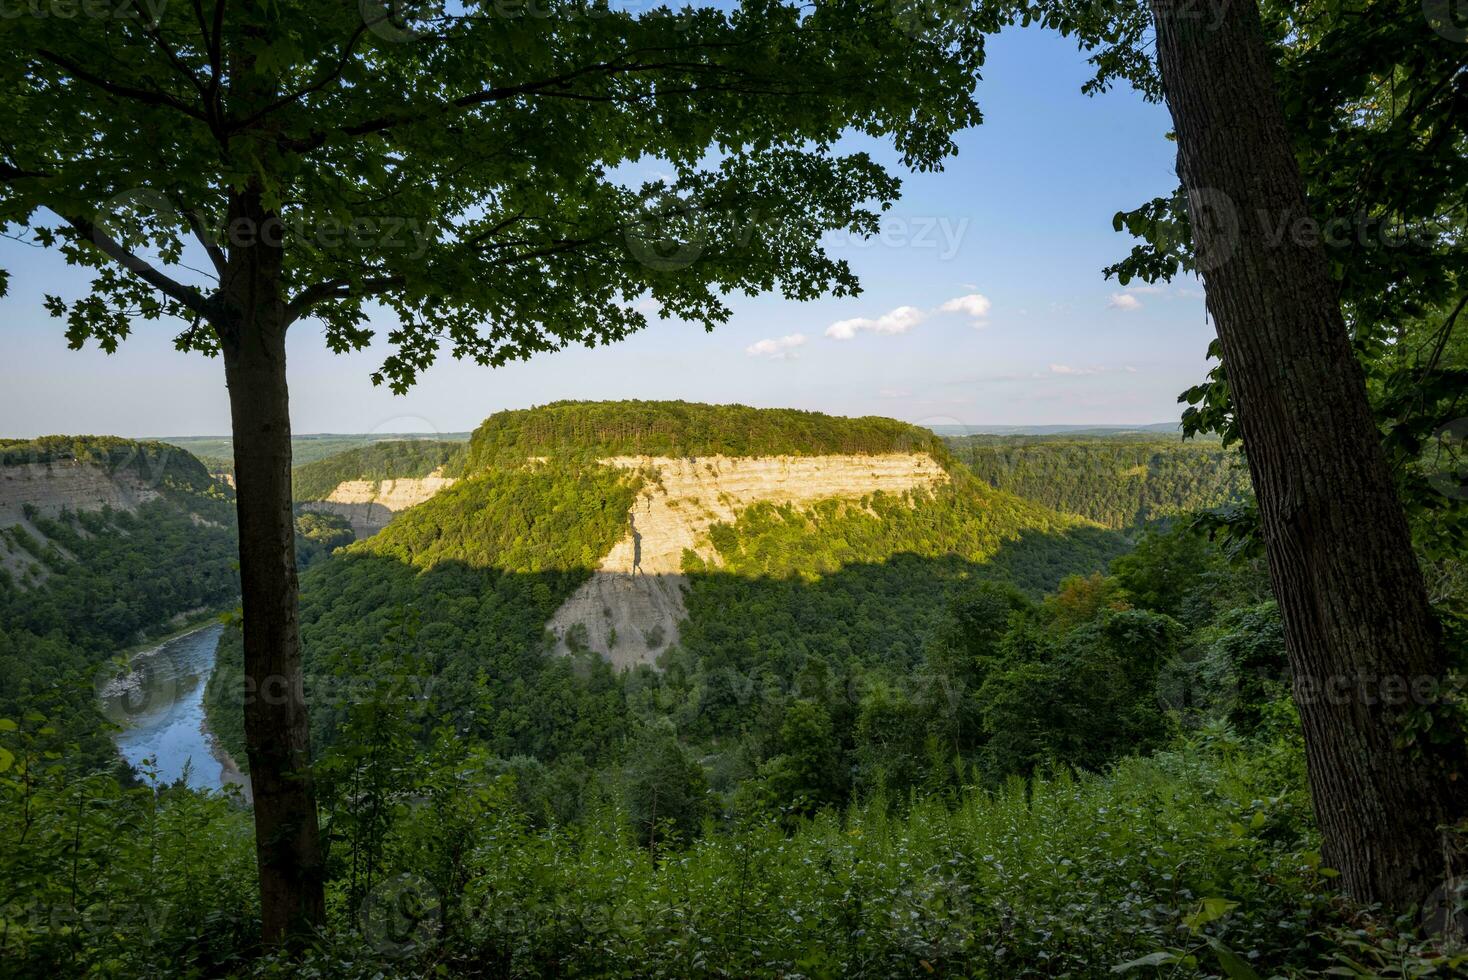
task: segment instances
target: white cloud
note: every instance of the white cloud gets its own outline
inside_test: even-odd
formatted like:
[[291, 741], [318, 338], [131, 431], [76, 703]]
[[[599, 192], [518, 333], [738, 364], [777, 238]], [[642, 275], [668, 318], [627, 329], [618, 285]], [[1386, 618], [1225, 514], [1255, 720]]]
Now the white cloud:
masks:
[[1110, 298], [1108, 302], [1108, 308], [1126, 311], [1133, 311], [1141, 308], [1143, 303], [1130, 293], [1114, 293]]
[[901, 306], [877, 318], [856, 318], [839, 321], [830, 325], [825, 332], [826, 336], [840, 340], [850, 340], [859, 332], [869, 332], [892, 335], [906, 333], [925, 320], [928, 314], [918, 308], [910, 306]]
[[1093, 375], [1099, 373], [1097, 368], [1079, 368], [1062, 364], [1050, 364], [1049, 369], [1052, 374], [1068, 376], [1074, 376]]
[[984, 320], [992, 305], [990, 299], [979, 293], [975, 292], [948, 300], [939, 307], [939, 312], [946, 313], [959, 313], [972, 318], [974, 327], [979, 328], [985, 325]]
[[883, 388], [878, 391], [878, 397], [884, 399], [898, 399], [911, 397], [911, 392], [905, 389], [891, 388]]
[[789, 359], [798, 356], [794, 351], [808, 342], [804, 334], [797, 333], [778, 338], [763, 339], [745, 348], [746, 355], [758, 357], [766, 357], [774, 359]]

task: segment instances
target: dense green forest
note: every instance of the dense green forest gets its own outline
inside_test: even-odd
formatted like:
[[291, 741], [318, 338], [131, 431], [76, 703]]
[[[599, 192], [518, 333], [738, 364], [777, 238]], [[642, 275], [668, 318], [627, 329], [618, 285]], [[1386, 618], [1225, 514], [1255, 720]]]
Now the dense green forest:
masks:
[[462, 442], [423, 440], [379, 441], [365, 447], [344, 451], [310, 462], [297, 465], [292, 471], [293, 491], [296, 501], [324, 500], [341, 482], [356, 480], [376, 482], [389, 479], [425, 477], [442, 468], [444, 476], [456, 477], [461, 474], [466, 447]]
[[971, 435], [947, 439], [951, 452], [990, 485], [1061, 511], [1079, 514], [1115, 529], [1137, 528], [1156, 520], [1239, 502], [1250, 493], [1248, 471], [1239, 454], [1208, 438], [1184, 441], [1147, 435], [1091, 437], [1069, 434], [1053, 436], [1005, 436]]

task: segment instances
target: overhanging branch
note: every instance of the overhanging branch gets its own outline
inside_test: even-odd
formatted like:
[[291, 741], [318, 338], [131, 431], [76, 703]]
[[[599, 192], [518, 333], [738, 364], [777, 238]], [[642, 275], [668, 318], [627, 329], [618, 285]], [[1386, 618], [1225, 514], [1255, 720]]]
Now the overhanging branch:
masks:
[[128, 271], [195, 313], [209, 320], [213, 311], [210, 303], [196, 288], [180, 283], [137, 256], [108, 235], [89, 220], [75, 216], [61, 215], [62, 219], [93, 245]]

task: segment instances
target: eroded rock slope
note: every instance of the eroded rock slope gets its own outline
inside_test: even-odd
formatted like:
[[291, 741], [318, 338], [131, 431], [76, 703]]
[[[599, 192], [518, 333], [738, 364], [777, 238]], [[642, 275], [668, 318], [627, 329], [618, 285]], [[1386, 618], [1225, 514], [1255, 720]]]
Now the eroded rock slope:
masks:
[[558, 609], [548, 626], [563, 653], [581, 644], [622, 666], [653, 662], [662, 649], [677, 640], [679, 625], [684, 618], [682, 560], [686, 549], [713, 563], [717, 557], [708, 539], [713, 524], [732, 521], [742, 509], [757, 503], [808, 505], [826, 499], [858, 499], [878, 491], [894, 495], [947, 480], [945, 470], [927, 453], [904, 454], [685, 458], [626, 456], [600, 460], [603, 464], [644, 471], [647, 477], [628, 517], [627, 533], [611, 550], [592, 577]]

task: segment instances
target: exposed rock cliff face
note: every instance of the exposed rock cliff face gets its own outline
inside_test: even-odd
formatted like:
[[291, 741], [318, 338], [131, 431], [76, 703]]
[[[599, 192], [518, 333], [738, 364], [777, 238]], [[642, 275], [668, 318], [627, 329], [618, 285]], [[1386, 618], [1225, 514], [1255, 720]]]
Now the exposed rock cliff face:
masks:
[[45, 463], [26, 463], [0, 467], [0, 526], [8, 526], [24, 520], [26, 504], [32, 505], [42, 516], [54, 517], [63, 510], [81, 511], [98, 510], [105, 506], [121, 510], [134, 510], [141, 504], [160, 495], [156, 488], [150, 486], [130, 470], [113, 473], [96, 464], [68, 460]]
[[947, 480], [947, 474], [930, 455], [915, 454], [692, 458], [618, 457], [601, 460], [604, 464], [645, 471], [648, 477], [628, 519], [628, 532], [604, 559], [596, 573], [558, 610], [547, 627], [558, 639], [560, 652], [582, 644], [622, 666], [653, 662], [662, 649], [677, 640], [679, 625], [686, 616], [681, 569], [685, 548], [708, 560], [716, 559], [707, 534], [714, 523], [733, 521], [740, 510], [760, 502], [806, 505], [831, 498], [856, 499], [880, 491], [894, 495]]
[[37, 584], [47, 578], [48, 570], [4, 531], [14, 527], [44, 547], [49, 543], [45, 534], [26, 518], [27, 507], [33, 508], [39, 517], [54, 518], [66, 509], [75, 512], [100, 510], [105, 507], [131, 512], [144, 503], [160, 496], [159, 492], [131, 470], [109, 471], [101, 465], [71, 460], [60, 460], [46, 463], [21, 463], [0, 467], [0, 564], [20, 585]]
[[371, 535], [386, 525], [396, 513], [429, 499], [442, 490], [456, 483], [455, 479], [443, 476], [441, 468], [426, 477], [393, 479], [379, 481], [359, 480], [341, 482], [325, 500], [300, 502], [301, 509], [342, 515], [348, 519], [358, 539]]

